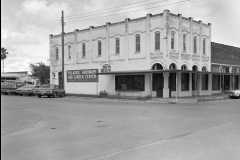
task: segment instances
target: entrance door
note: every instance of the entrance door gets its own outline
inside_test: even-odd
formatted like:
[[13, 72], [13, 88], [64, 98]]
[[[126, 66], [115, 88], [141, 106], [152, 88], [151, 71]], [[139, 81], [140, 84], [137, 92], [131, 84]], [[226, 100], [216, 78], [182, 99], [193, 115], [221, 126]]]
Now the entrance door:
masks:
[[152, 86], [153, 91], [156, 91], [157, 92], [156, 96], [159, 97], [163, 97], [164, 80], [163, 74], [161, 73], [155, 73], [157, 74], [153, 74], [153, 88]]

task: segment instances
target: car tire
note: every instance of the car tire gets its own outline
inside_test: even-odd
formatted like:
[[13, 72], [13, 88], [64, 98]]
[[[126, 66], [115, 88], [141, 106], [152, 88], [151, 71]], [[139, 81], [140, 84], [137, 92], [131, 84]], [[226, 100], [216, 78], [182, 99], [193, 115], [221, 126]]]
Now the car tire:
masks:
[[8, 95], [7, 91], [6, 93], [5, 91], [5, 95]]
[[38, 98], [41, 98], [41, 95], [38, 95]]
[[20, 96], [23, 96], [21, 93]]
[[61, 97], [65, 97], [65, 93], [63, 93], [59, 96]]
[[50, 95], [48, 95], [48, 98], [50, 98]]
[[53, 96], [53, 98], [56, 98], [57, 96], [57, 92], [55, 92]]

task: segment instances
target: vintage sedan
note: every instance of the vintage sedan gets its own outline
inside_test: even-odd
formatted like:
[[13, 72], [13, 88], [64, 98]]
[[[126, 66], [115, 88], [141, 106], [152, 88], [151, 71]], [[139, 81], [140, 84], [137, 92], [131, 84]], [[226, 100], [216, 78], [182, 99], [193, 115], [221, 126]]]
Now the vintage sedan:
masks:
[[40, 87], [33, 90], [33, 93], [39, 97], [40, 98], [42, 97], [40, 96], [45, 96], [49, 97], [53, 96], [54, 98], [58, 96], [63, 97], [65, 96], [65, 91], [64, 89], [60, 89], [58, 85], [50, 84], [45, 84], [41, 86]]
[[19, 96], [25, 95], [34, 96], [33, 89], [37, 88], [40, 86], [30, 85], [26, 85], [21, 87], [16, 90], [17, 94], [21, 95]]
[[231, 98], [240, 98], [240, 90], [231, 90], [233, 91], [229, 91], [228, 95], [230, 99]]

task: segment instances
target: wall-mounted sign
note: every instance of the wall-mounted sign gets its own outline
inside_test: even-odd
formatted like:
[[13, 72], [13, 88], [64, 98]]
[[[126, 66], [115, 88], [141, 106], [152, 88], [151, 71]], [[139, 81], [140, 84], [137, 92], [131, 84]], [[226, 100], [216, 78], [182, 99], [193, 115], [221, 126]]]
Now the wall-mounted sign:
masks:
[[67, 73], [67, 82], [98, 82], [98, 75], [95, 73], [98, 73], [98, 69], [88, 69], [86, 70], [68, 70]]

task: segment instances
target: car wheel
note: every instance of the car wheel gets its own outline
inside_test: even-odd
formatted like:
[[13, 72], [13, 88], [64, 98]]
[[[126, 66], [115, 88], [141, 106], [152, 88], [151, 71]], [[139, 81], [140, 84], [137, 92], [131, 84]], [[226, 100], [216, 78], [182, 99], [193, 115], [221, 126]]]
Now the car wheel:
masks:
[[22, 94], [19, 95], [22, 96]]
[[65, 95], [65, 93], [63, 93], [59, 96], [62, 97], [66, 96]]
[[29, 94], [30, 97], [32, 94]]
[[5, 95], [8, 95], [7, 91], [6, 93], [5, 91]]
[[41, 98], [41, 95], [38, 95], [38, 98]]
[[55, 92], [53, 96], [53, 98], [56, 98], [57, 94], [57, 92]]
[[48, 95], [48, 98], [50, 98], [50, 95]]

